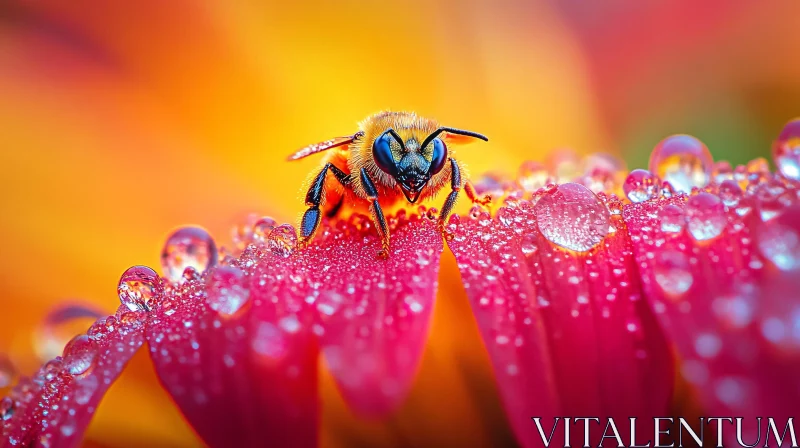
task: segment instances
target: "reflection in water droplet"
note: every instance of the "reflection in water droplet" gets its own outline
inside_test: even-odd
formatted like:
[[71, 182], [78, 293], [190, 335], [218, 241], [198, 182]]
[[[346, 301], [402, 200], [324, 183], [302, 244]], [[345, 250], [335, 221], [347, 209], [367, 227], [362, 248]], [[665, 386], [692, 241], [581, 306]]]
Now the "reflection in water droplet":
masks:
[[4, 388], [9, 386], [16, 375], [16, 369], [11, 361], [7, 355], [0, 353], [0, 389]]
[[[0, 421], [5, 421], [10, 420], [13, 416], [16, 409], [15, 402], [10, 396], [5, 396], [0, 402]], [[12, 445], [15, 443], [11, 440]]]
[[706, 146], [696, 138], [688, 135], [673, 135], [663, 140], [655, 147], [650, 156], [649, 167], [650, 171], [663, 180], [668, 182], [677, 190], [688, 194], [693, 187], [702, 188], [709, 183], [714, 166], [711, 154]]
[[268, 248], [275, 254], [284, 257], [288, 257], [295, 251], [298, 241], [296, 231], [292, 225], [288, 224], [283, 224], [274, 228], [270, 234], [268, 240]]
[[531, 192], [535, 191], [547, 185], [550, 181], [550, 176], [546, 168], [541, 163], [530, 161], [525, 161], [520, 167], [518, 172], [517, 181], [524, 190]]
[[773, 159], [778, 169], [783, 176], [789, 179], [796, 180], [800, 180], [800, 118], [796, 118], [787, 123], [783, 129], [773, 147]]
[[649, 171], [641, 169], [636, 169], [631, 172], [626, 179], [623, 185], [623, 191], [631, 202], [637, 203], [646, 201], [657, 197], [660, 189], [660, 180]]
[[136, 311], [140, 310], [149, 311], [152, 307], [153, 302], [163, 294], [163, 281], [154, 270], [146, 266], [133, 266], [125, 271], [121, 277], [118, 284], [118, 295], [122, 304], [126, 306], [132, 311]]
[[63, 367], [72, 375], [82, 375], [87, 373], [94, 365], [98, 353], [96, 346], [89, 336], [85, 335], [78, 335], [70, 341], [64, 349], [63, 358]]
[[686, 220], [684, 214], [683, 209], [673, 204], [665, 206], [659, 213], [659, 217], [661, 222], [661, 227], [662, 231], [672, 233], [681, 233], [684, 227]]
[[529, 257], [535, 254], [538, 249], [536, 245], [533, 237], [529, 235], [522, 238], [521, 245], [521, 250], [523, 254]]
[[608, 233], [610, 222], [610, 215], [608, 210], [595, 194], [582, 185], [574, 183], [565, 183], [544, 194], [534, 207], [538, 226], [543, 235], [550, 241], [559, 246], [576, 251], [587, 251], [599, 244]]
[[252, 229], [253, 237], [253, 241], [257, 243], [263, 244], [267, 244], [268, 239], [269, 235], [272, 231], [277, 225], [276, 221], [270, 217], [262, 217], [253, 225]]
[[689, 264], [683, 253], [672, 250], [667, 250], [658, 252], [654, 261], [654, 267], [655, 279], [657, 283], [665, 293], [673, 298], [677, 298], [683, 295], [691, 286], [693, 282], [693, 277], [689, 269]]
[[101, 310], [90, 304], [83, 304], [65, 303], [51, 310], [37, 327], [33, 334], [33, 346], [39, 361], [45, 362], [61, 355], [66, 345], [74, 336], [86, 332], [95, 321], [102, 318], [104, 314]]
[[685, 212], [687, 220], [687, 228], [694, 239], [698, 241], [704, 241], [712, 239], [720, 235], [727, 225], [727, 218], [725, 214], [724, 206], [719, 198], [713, 194], [702, 192], [690, 198], [687, 203]]
[[218, 257], [216, 244], [207, 231], [198, 227], [185, 227], [177, 230], [170, 235], [165, 243], [161, 255], [161, 262], [165, 277], [173, 282], [180, 282], [186, 267], [192, 267], [201, 273], [216, 264]]
[[249, 301], [250, 293], [245, 284], [245, 275], [243, 271], [235, 267], [229, 266], [219, 266], [212, 270], [206, 280], [207, 290], [207, 302], [212, 309], [224, 316], [231, 316], [241, 309]]

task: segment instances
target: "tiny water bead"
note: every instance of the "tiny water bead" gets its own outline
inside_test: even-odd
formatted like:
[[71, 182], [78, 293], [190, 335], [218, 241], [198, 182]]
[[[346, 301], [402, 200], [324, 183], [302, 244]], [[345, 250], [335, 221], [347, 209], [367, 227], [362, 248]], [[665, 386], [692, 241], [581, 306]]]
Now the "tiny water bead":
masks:
[[709, 193], [703, 192], [689, 198], [686, 207], [687, 228], [692, 237], [697, 241], [704, 241], [713, 239], [720, 235], [727, 225], [727, 218], [723, 204], [719, 197]]
[[674, 189], [688, 194], [695, 187], [700, 188], [704, 187], [709, 183], [714, 167], [713, 159], [707, 147], [697, 138], [687, 135], [673, 135], [661, 141], [654, 149], [651, 154], [649, 164], [649, 170], [664, 181], [669, 182]]
[[284, 257], [288, 257], [293, 253], [297, 246], [298, 240], [295, 228], [289, 224], [282, 224], [282, 225], [275, 227], [270, 234], [268, 240], [268, 247], [273, 254]]
[[103, 317], [106, 313], [98, 307], [88, 303], [71, 303], [67, 302], [49, 311], [33, 333], [33, 345], [35, 353], [40, 361], [45, 362], [62, 354], [64, 347], [75, 335], [85, 332], [97, 320]]
[[167, 238], [161, 254], [162, 268], [166, 278], [172, 282], [180, 282], [186, 268], [191, 267], [202, 273], [209, 268], [215, 265], [218, 259], [216, 244], [207, 231], [199, 227], [184, 227], [175, 231]]
[[270, 234], [277, 225], [277, 222], [273, 218], [269, 217], [262, 217], [255, 222], [252, 227], [252, 238], [254, 242], [262, 244], [267, 244], [268, 240]]
[[85, 335], [79, 335], [72, 339], [67, 345], [64, 350], [63, 357], [63, 366], [70, 374], [75, 376], [86, 374], [93, 367], [98, 354], [96, 345], [89, 336]]
[[243, 271], [238, 268], [230, 266], [220, 266], [213, 269], [206, 280], [206, 284], [207, 302], [210, 308], [216, 311], [221, 315], [226, 316], [231, 316], [237, 313], [248, 301], [250, 297], [250, 293], [245, 284], [246, 279]]
[[627, 177], [623, 185], [623, 191], [630, 201], [636, 203], [646, 201], [657, 197], [660, 189], [660, 180], [649, 171], [641, 169], [635, 169]]
[[786, 124], [779, 136], [773, 147], [773, 159], [778, 169], [783, 176], [794, 181], [800, 181], [800, 118], [795, 118]]
[[761, 225], [758, 230], [757, 237], [757, 245], [760, 253], [776, 267], [783, 271], [791, 271], [800, 268], [800, 235], [792, 228], [776, 220], [773, 220]]
[[564, 248], [580, 252], [590, 250], [602, 241], [608, 233], [610, 224], [610, 213], [597, 196], [584, 186], [576, 183], [567, 183], [558, 186], [544, 194], [534, 207], [534, 211], [540, 232], [551, 242]]
[[146, 266], [133, 266], [125, 271], [120, 279], [118, 286], [118, 293], [121, 303], [126, 306], [132, 311], [149, 311], [154, 300], [159, 296], [163, 295], [164, 289], [163, 281], [154, 270]]

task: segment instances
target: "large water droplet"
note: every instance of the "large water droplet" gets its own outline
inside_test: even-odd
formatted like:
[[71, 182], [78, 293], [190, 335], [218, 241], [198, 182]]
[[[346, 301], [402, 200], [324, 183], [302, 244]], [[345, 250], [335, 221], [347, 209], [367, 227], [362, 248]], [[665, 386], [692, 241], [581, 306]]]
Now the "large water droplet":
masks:
[[796, 118], [787, 123], [783, 129], [773, 147], [773, 158], [776, 165], [781, 174], [785, 177], [794, 180], [800, 180], [800, 118]]
[[727, 219], [724, 207], [720, 198], [712, 194], [703, 192], [693, 196], [689, 199], [686, 206], [687, 228], [694, 239], [698, 241], [703, 241], [712, 239], [720, 235], [727, 225]]
[[623, 191], [631, 202], [637, 203], [646, 201], [657, 197], [660, 189], [660, 180], [649, 171], [641, 169], [636, 169], [631, 172], [626, 179], [623, 185]]
[[261, 217], [253, 226], [253, 241], [257, 243], [263, 244], [267, 244], [268, 240], [270, 234], [277, 225], [276, 221], [270, 217]]
[[584, 186], [576, 183], [565, 183], [544, 194], [535, 206], [534, 210], [539, 229], [548, 240], [559, 246], [576, 251], [588, 251], [602, 241], [609, 231], [610, 221], [610, 215], [608, 210], [595, 194]]
[[124, 272], [118, 284], [118, 293], [121, 303], [126, 306], [132, 311], [136, 311], [140, 310], [149, 311], [155, 299], [163, 294], [163, 284], [162, 280], [154, 270], [146, 266], [133, 266]]
[[707, 185], [711, 178], [712, 171], [714, 167], [712, 156], [708, 149], [700, 140], [688, 135], [673, 135], [663, 140], [656, 146], [651, 154], [649, 165], [649, 170], [663, 180], [668, 182], [677, 190], [687, 193], [694, 187], [702, 188]]
[[96, 345], [88, 335], [78, 335], [70, 341], [64, 349], [63, 360], [63, 367], [72, 375], [84, 375], [93, 367], [98, 354]]
[[65, 346], [75, 335], [86, 332], [95, 321], [105, 315], [101, 310], [89, 304], [72, 304], [68, 303], [58, 306], [49, 312], [35, 330], [33, 336], [34, 350], [42, 363], [61, 355]]
[[245, 275], [243, 271], [235, 267], [229, 266], [219, 266], [214, 269], [207, 278], [206, 282], [207, 288], [207, 302], [212, 309], [224, 316], [231, 316], [241, 309], [249, 301], [250, 293], [245, 284]]
[[677, 298], [683, 295], [691, 286], [693, 282], [693, 277], [691, 273], [689, 264], [684, 254], [674, 250], [659, 251], [654, 262], [654, 271], [656, 282], [667, 295], [673, 298]]
[[0, 353], [0, 389], [4, 388], [9, 386], [16, 375], [16, 369], [11, 361], [7, 355]]
[[296, 231], [292, 225], [288, 224], [283, 224], [274, 228], [270, 234], [268, 240], [268, 248], [275, 254], [284, 257], [289, 257], [296, 248], [298, 241]]
[[198, 227], [185, 227], [177, 230], [170, 235], [165, 243], [161, 255], [162, 268], [166, 278], [173, 282], [181, 282], [185, 268], [192, 267], [201, 273], [216, 264], [218, 257], [216, 244], [207, 231]]

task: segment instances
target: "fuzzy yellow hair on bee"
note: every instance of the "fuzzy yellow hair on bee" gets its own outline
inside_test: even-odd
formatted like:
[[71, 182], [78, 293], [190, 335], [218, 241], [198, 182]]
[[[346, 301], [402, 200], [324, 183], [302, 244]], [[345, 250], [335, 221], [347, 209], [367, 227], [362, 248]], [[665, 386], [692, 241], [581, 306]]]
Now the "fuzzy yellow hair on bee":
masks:
[[[381, 256], [388, 256], [390, 248], [390, 236], [383, 209], [405, 201], [411, 204], [432, 197], [449, 185], [450, 191], [439, 214], [439, 228], [444, 233], [444, 225], [456, 202], [460, 191], [464, 189], [469, 199], [475, 203], [488, 204], [490, 197], [478, 198], [469, 180], [462, 179], [463, 167], [456, 159], [450, 145], [464, 144], [477, 139], [488, 141], [482, 134], [454, 128], [440, 126], [435, 120], [421, 117], [412, 112], [386, 112], [376, 113], [362, 121], [357, 132], [348, 136], [331, 139], [302, 148], [290, 156], [288, 160], [297, 160], [322, 151], [329, 151], [318, 174], [312, 180], [306, 196], [307, 209], [300, 223], [301, 244], [306, 244], [313, 238], [323, 215], [334, 217], [344, 206], [355, 209], [368, 208], [382, 242]], [[330, 171], [341, 188], [326, 188]]]

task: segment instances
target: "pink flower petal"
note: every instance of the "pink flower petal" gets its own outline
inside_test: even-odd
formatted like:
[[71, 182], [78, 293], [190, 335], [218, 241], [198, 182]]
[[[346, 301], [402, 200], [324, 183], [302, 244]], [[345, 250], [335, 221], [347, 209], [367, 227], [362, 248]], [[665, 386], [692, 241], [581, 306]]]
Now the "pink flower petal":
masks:
[[308, 285], [309, 300], [314, 302], [322, 331], [321, 341], [326, 363], [346, 401], [356, 412], [378, 417], [396, 409], [402, 402], [410, 389], [419, 365], [427, 337], [436, 290], [440, 255], [443, 247], [442, 238], [432, 220], [415, 215], [407, 223], [402, 213], [399, 219], [392, 219], [392, 252], [386, 261], [375, 256], [380, 247], [375, 231], [368, 225], [358, 230], [354, 223], [365, 222], [363, 218], [352, 219], [345, 232], [327, 236], [320, 245], [309, 250], [304, 257], [304, 278]]
[[[749, 176], [744, 194], [732, 180], [707, 188], [713, 193], [701, 193], [625, 206], [624, 216], [632, 237], [646, 295], [666, 332], [676, 344], [682, 360], [681, 372], [685, 379], [695, 385], [709, 414], [745, 417], [745, 422], [764, 416], [776, 417], [782, 431], [786, 416], [795, 416], [800, 393], [800, 252], [800, 208], [797, 204], [797, 186], [776, 184], [768, 173]], [[744, 440], [750, 443], [757, 438], [755, 424], [745, 428]], [[724, 425], [728, 441], [736, 437], [734, 425]]]
[[98, 404], [107, 390], [144, 341], [144, 326], [141, 315], [130, 311], [122, 305], [114, 316], [99, 319], [85, 335], [76, 336], [65, 349], [63, 358], [59, 357], [45, 364], [32, 379], [23, 379], [0, 405], [5, 415], [10, 415], [9, 419], [3, 422], [4, 446], [38, 446], [71, 447], [80, 445], [85, 431]]
[[318, 348], [309, 327], [302, 324], [304, 308], [294, 300], [286, 282], [277, 278], [284, 260], [271, 255], [264, 255], [259, 262], [277, 268], [270, 276], [255, 272], [256, 264], [247, 267], [243, 257], [241, 267], [222, 266], [213, 269], [202, 278], [193, 278], [168, 293], [152, 313], [146, 334], [151, 356], [161, 381], [200, 436], [209, 446], [285, 446], [316, 447], [318, 420], [317, 369]]
[[437, 280], [442, 241], [433, 221], [416, 215], [408, 220], [403, 212], [396, 218], [391, 218], [392, 252], [386, 261], [377, 256], [380, 246], [375, 230], [367, 217], [356, 215], [346, 222], [340, 221], [335, 229], [327, 228], [310, 247], [276, 263], [258, 262], [258, 270], [262, 276], [284, 279], [265, 295], [289, 294], [294, 302], [309, 305], [314, 314], [314, 332], [319, 335], [326, 361], [344, 397], [354, 410], [363, 414], [378, 416], [392, 411], [400, 405], [411, 387], [427, 337]]
[[[464, 284], [492, 361], [508, 416], [519, 440], [525, 446], [542, 446], [542, 440], [531, 417], [540, 417], [545, 435], [549, 435], [554, 416], [612, 416], [624, 423], [629, 416], [644, 417], [667, 415], [672, 388], [672, 362], [665, 340], [644, 300], [625, 227], [618, 215], [609, 217], [606, 207], [586, 188], [576, 184], [565, 184], [542, 193], [536, 206], [527, 201], [501, 208], [494, 219], [485, 212], [474, 212], [470, 219], [453, 218], [449, 227], [455, 236], [449, 244], [457, 259]], [[554, 447], [563, 443], [563, 422], [554, 436]], [[589, 251], [580, 253], [558, 247], [554, 242]], [[629, 434], [629, 428], [619, 427], [620, 433]]]

